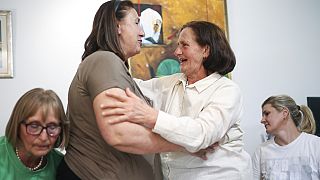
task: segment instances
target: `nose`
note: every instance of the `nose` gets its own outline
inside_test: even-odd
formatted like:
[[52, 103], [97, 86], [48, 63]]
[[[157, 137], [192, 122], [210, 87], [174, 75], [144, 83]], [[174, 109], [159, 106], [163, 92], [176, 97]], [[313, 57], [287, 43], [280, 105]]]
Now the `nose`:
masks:
[[39, 134], [38, 138], [44, 141], [48, 139], [49, 137], [48, 132], [47, 134], [47, 129], [43, 129], [41, 133]]
[[140, 24], [139, 27], [139, 35], [140, 37], [144, 37], [145, 35], [145, 34], [142, 24]]
[[260, 123], [264, 124], [266, 121], [264, 116], [262, 116]]
[[180, 54], [181, 56], [181, 50], [179, 46], [175, 49], [174, 54], [177, 58]]

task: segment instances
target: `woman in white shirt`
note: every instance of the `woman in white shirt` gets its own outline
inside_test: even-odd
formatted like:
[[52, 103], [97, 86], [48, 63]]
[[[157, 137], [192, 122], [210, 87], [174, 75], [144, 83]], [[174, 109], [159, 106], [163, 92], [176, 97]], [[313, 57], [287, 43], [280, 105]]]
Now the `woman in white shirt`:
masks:
[[[137, 97], [128, 88], [126, 92], [127, 96], [108, 93], [107, 96], [117, 99], [119, 103], [113, 102], [107, 103], [101, 106], [104, 110], [103, 114], [111, 124], [128, 121], [143, 125], [170, 142], [185, 148], [189, 152], [161, 152], [162, 171], [165, 179], [183, 180], [208, 179], [251, 179], [251, 157], [243, 150], [243, 132], [240, 127], [240, 119], [243, 109], [241, 92], [238, 86], [231, 80], [224, 76], [235, 68], [236, 60], [234, 54], [222, 30], [215, 24], [203, 21], [193, 21], [184, 25], [181, 29], [175, 54], [180, 62], [181, 73], [159, 78], [137, 82], [142, 89], [147, 89], [151, 94], [157, 106], [153, 109]], [[216, 142], [220, 143], [213, 153], [206, 155], [207, 161], [190, 154], [208, 148]], [[144, 90], [145, 95], [149, 94]]]
[[301, 105], [297, 105], [293, 99], [286, 95], [279, 95], [277, 96], [272, 96], [265, 100], [262, 105], [262, 118], [261, 122], [265, 127], [267, 132], [273, 136], [270, 140], [260, 145], [253, 156], [253, 171], [255, 179], [262, 179], [287, 180], [291, 179], [304, 180], [320, 180], [320, 152], [318, 149], [320, 146], [320, 138], [316, 136], [302, 131], [313, 132], [315, 131], [315, 122], [311, 111], [307, 106]]

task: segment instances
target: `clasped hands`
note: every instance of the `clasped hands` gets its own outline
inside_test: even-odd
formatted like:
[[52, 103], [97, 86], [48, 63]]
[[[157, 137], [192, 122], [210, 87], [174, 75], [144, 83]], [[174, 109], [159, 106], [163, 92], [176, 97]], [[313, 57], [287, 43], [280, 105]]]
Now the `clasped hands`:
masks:
[[[108, 117], [108, 123], [113, 124], [120, 123], [126, 121], [142, 125], [148, 128], [153, 129], [156, 123], [157, 118], [159, 112], [151, 107], [144, 101], [133, 93], [129, 88], [126, 88], [124, 95], [110, 92], [106, 92], [106, 96], [113, 98], [116, 101], [110, 102], [105, 102], [99, 106], [102, 108], [102, 117]], [[213, 153], [215, 149], [219, 146], [218, 141], [205, 149], [202, 149], [195, 153], [189, 153], [194, 156], [196, 156], [204, 160], [207, 160], [207, 153]]]

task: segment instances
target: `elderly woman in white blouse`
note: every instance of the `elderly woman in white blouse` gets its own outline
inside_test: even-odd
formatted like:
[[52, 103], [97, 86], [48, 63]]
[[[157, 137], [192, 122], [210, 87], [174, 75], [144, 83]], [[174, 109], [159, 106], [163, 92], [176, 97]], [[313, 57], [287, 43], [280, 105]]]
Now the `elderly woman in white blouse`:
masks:
[[[234, 54], [222, 30], [215, 24], [203, 21], [193, 21], [184, 25], [181, 29], [175, 54], [180, 62], [181, 73], [159, 78], [155, 78], [147, 81], [138, 81], [139, 86], [153, 95], [156, 108], [148, 106], [127, 88], [125, 92], [126, 96], [112, 93], [106, 94], [115, 101], [101, 105], [104, 110], [102, 114], [108, 118], [109, 123], [120, 123], [126, 121], [134, 122], [151, 129], [153, 133], [158, 134], [170, 142], [184, 147], [187, 152], [161, 152], [162, 172], [165, 179], [184, 180], [205, 179], [240, 179], [247, 180], [252, 178], [251, 158], [243, 148], [243, 132], [240, 127], [240, 119], [243, 109], [241, 92], [238, 86], [231, 80], [224, 76], [235, 68], [236, 60]], [[206, 153], [207, 161], [191, 154], [207, 148], [218, 141], [219, 146], [215, 148], [214, 153]]]

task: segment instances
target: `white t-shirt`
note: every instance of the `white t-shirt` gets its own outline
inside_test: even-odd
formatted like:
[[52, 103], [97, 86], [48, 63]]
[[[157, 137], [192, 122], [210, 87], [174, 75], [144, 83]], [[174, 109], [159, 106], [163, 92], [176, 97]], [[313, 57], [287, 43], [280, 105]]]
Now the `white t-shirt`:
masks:
[[320, 137], [313, 135], [305, 133], [301, 133], [301, 135], [289, 144], [284, 146], [280, 146], [274, 142], [274, 138], [260, 145], [254, 154], [252, 158], [253, 164], [253, 169], [254, 179], [281, 180], [320, 180]]

